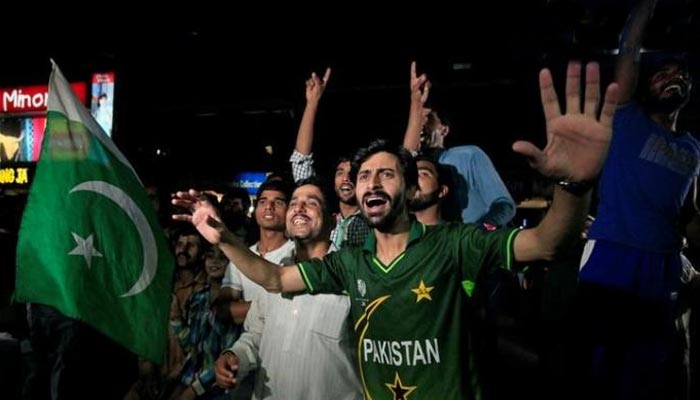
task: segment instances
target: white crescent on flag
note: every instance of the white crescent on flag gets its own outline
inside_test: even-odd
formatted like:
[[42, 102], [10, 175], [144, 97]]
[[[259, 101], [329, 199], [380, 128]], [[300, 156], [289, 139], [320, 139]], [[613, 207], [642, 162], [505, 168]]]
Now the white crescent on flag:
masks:
[[146, 218], [141, 210], [131, 197], [118, 187], [103, 181], [85, 181], [73, 187], [69, 193], [80, 191], [87, 191], [100, 194], [108, 198], [117, 204], [129, 217], [136, 228], [142, 244], [143, 250], [143, 267], [139, 278], [135, 284], [125, 293], [120, 296], [125, 297], [136, 295], [146, 289], [154, 278], [157, 271], [158, 259], [157, 247], [154, 235]]

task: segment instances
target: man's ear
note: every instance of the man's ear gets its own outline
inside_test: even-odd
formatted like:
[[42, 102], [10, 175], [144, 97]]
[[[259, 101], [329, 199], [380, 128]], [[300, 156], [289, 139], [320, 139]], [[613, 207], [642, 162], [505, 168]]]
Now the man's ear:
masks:
[[438, 198], [443, 199], [448, 195], [449, 191], [449, 187], [446, 185], [441, 185], [440, 187], [440, 191], [438, 195]]
[[406, 200], [409, 201], [413, 199], [417, 190], [417, 185], [412, 185], [414, 186], [409, 187], [406, 192]]

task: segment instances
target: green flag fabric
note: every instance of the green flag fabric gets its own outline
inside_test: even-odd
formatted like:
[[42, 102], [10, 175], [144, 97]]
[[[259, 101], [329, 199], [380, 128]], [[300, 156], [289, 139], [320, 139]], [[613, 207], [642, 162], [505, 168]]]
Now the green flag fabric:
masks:
[[85, 322], [137, 354], [158, 363], [162, 362], [166, 344], [171, 287], [174, 261], [149, 199], [133, 168], [77, 98], [57, 66], [53, 64], [49, 85], [47, 126], [41, 154], [20, 228], [17, 253], [16, 301], [46, 304], [56, 308], [65, 315]]

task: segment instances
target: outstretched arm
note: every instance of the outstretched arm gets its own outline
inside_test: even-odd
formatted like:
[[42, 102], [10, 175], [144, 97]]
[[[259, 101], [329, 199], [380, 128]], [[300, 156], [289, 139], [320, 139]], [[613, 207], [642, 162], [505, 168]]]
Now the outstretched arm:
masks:
[[177, 192], [172, 202], [175, 205], [186, 209], [192, 214], [174, 214], [172, 219], [192, 223], [204, 238], [212, 244], [217, 245], [244, 275], [270, 292], [292, 292], [305, 290], [305, 286], [296, 265], [285, 267], [280, 267], [253, 253], [228, 230], [221, 220], [216, 210], [206, 197], [192, 189], [187, 192]]
[[410, 83], [411, 99], [408, 123], [404, 138], [403, 148], [412, 152], [418, 152], [420, 149], [420, 137], [426, 115], [425, 103], [429, 95], [430, 83], [424, 73], [417, 77], [416, 68], [416, 62], [411, 62], [411, 74]]
[[519, 141], [512, 146], [515, 151], [528, 157], [531, 166], [547, 177], [579, 184], [582, 190], [571, 189], [565, 190], [559, 185], [555, 190], [552, 206], [538, 227], [524, 231], [516, 237], [514, 245], [515, 258], [519, 261], [530, 261], [538, 259], [551, 259], [568, 238], [579, 233], [583, 226], [590, 200], [592, 185], [583, 182], [593, 182], [598, 175], [606, 158], [612, 132], [612, 120], [617, 104], [618, 86], [614, 83], [608, 86], [600, 117], [596, 115], [600, 96], [599, 67], [597, 63], [589, 63], [586, 68], [586, 80], [583, 110], [581, 110], [580, 91], [581, 65], [576, 62], [570, 62], [567, 70], [566, 93], [566, 113], [562, 115], [550, 72], [545, 68], [540, 74], [540, 92], [546, 120], [547, 142], [545, 149], [541, 150], [529, 142]]
[[656, 4], [656, 0], [641, 0], [635, 7], [629, 16], [624, 28], [620, 36], [619, 53], [616, 64], [616, 70], [615, 79], [619, 87], [618, 103], [623, 104], [629, 102], [632, 98], [636, 88], [638, 76], [639, 62], [643, 37], [645, 29], [652, 16]]

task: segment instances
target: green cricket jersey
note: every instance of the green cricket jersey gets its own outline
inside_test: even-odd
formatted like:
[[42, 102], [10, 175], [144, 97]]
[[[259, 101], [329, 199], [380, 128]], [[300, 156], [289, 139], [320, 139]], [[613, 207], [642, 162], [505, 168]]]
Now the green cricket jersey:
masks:
[[351, 314], [357, 339], [357, 351], [363, 388], [367, 400], [469, 399], [474, 397], [470, 358], [466, 326], [463, 316], [466, 297], [465, 292], [470, 295], [481, 269], [510, 268], [513, 261], [512, 244], [518, 230], [506, 229], [488, 233], [476, 225], [450, 224], [428, 227], [413, 220], [406, 250], [387, 266], [375, 257], [376, 241], [374, 234], [369, 235], [364, 247], [348, 248], [319, 259], [309, 260], [299, 264], [299, 269], [309, 291], [313, 293], [326, 292], [347, 292], [351, 299]]

